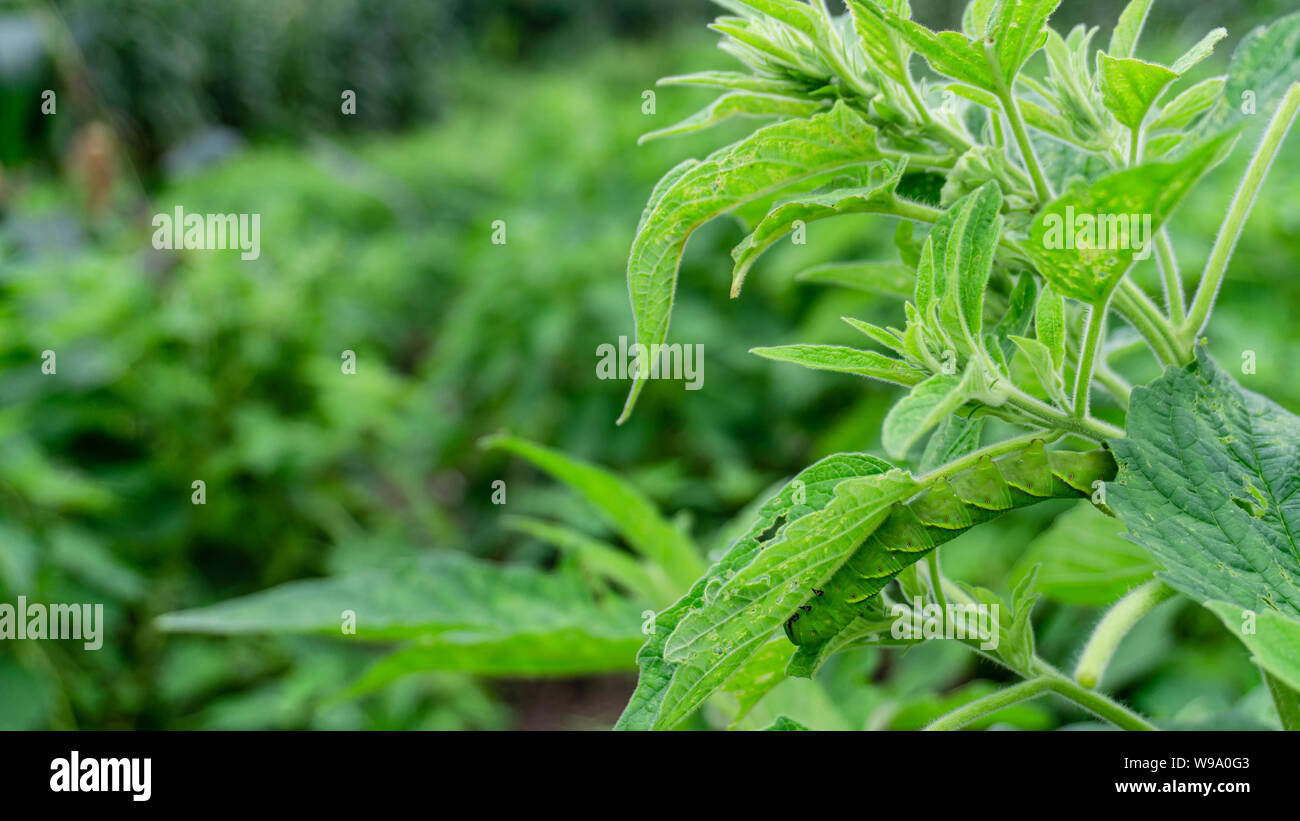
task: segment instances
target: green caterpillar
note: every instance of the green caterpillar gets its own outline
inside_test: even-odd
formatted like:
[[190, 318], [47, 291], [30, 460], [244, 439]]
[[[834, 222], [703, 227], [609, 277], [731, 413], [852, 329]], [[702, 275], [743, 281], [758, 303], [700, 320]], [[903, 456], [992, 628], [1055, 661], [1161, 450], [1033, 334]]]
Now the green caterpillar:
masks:
[[1014, 508], [1028, 506], [1048, 498], [1090, 497], [1095, 482], [1113, 479], [1118, 467], [1107, 449], [1084, 452], [1046, 451], [1040, 441], [1023, 450], [993, 459], [983, 458], [973, 467], [932, 484], [906, 502], [896, 503], [883, 523], [863, 543], [821, 589], [813, 589], [808, 599], [785, 624], [786, 634], [795, 645], [814, 645], [832, 638], [858, 615], [859, 605], [876, 595], [901, 571], [924, 557], [926, 553], [975, 526], [993, 519]]

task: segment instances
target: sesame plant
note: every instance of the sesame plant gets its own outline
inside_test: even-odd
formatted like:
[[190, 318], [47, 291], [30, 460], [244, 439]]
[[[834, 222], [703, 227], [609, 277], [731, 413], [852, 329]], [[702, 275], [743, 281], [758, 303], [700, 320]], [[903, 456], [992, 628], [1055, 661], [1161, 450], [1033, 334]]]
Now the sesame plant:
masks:
[[[1158, 603], [1181, 594], [1211, 609], [1251, 652], [1284, 728], [1300, 730], [1300, 418], [1240, 385], [1210, 357], [1202, 342], [1237, 240], [1300, 105], [1300, 13], [1252, 30], [1241, 39], [1225, 76], [1186, 80], [1228, 32], [1215, 28], [1168, 66], [1140, 57], [1140, 35], [1153, 0], [1131, 0], [1104, 46], [1093, 26], [1058, 34], [1048, 22], [1061, 0], [972, 0], [955, 31], [935, 32], [912, 20], [907, 0], [849, 0], [841, 13], [822, 0], [716, 0], [727, 12], [711, 26], [743, 68], [666, 78], [663, 84], [712, 87], [724, 92], [705, 111], [649, 138], [698, 131], [735, 116], [771, 120], [737, 142], [672, 169], [654, 190], [636, 232], [626, 271], [640, 345], [666, 344], [680, 258], [692, 232], [722, 214], [736, 214], [751, 230], [733, 251], [732, 292], [737, 297], [765, 251], [815, 221], [860, 214], [897, 219], [896, 259], [836, 263], [832, 277], [899, 303], [896, 327], [845, 318], [864, 337], [861, 348], [809, 343], [754, 350], [776, 362], [857, 375], [903, 388], [880, 430], [885, 459], [862, 453], [835, 454], [807, 468], [763, 504], [750, 525], [674, 604], [658, 612], [638, 657], [640, 681], [617, 726], [627, 729], [677, 728], [718, 691], [744, 692], [750, 704], [788, 676], [812, 677], [834, 653], [865, 646], [908, 647], [927, 639], [897, 636], [896, 624], [936, 612], [942, 621], [982, 608], [1001, 614], [993, 636], [954, 639], [1021, 680], [935, 719], [932, 729], [960, 728], [1018, 702], [1051, 693], [1122, 729], [1155, 729], [1153, 722], [1097, 689], [1118, 642]], [[944, 578], [939, 547], [964, 531], [1045, 498], [1087, 497], [1102, 514], [1115, 516], [1163, 570], [1120, 594], [1078, 653], [1074, 670], [1050, 665], [1034, 649], [1035, 573], [1027, 572], [1006, 603], [991, 591]], [[1167, 229], [1189, 191], [1244, 141], [1255, 149], [1202, 269], [1193, 272]], [[622, 417], [631, 415], [647, 379], [634, 381]]]

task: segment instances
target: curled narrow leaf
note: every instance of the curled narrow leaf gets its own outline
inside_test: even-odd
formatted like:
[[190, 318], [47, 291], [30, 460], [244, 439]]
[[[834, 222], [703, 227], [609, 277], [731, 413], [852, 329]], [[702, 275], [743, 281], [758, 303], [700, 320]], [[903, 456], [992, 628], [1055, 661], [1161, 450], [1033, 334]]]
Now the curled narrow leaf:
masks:
[[[702, 162], [676, 169], [677, 175], [652, 202], [637, 233], [629, 257], [627, 277], [639, 344], [662, 344], [666, 339], [681, 255], [691, 234], [706, 222], [745, 203], [760, 200], [792, 184], [880, 160], [874, 129], [842, 101], [830, 111], [805, 120], [791, 120], [766, 126], [740, 142], [712, 154]], [[630, 391], [621, 419], [629, 416], [645, 381], [637, 378]]]
[[900, 206], [895, 196], [896, 189], [906, 167], [906, 160], [895, 163], [882, 162], [879, 167], [872, 167], [870, 177], [876, 178], [866, 185], [837, 189], [828, 193], [801, 195], [775, 205], [751, 233], [731, 252], [735, 263], [730, 296], [738, 296], [748, 273], [759, 257], [782, 237], [791, 232], [797, 225], [850, 214], [894, 214], [900, 212]]
[[[748, 529], [734, 541], [723, 556], [673, 605], [657, 614], [649, 627], [649, 638], [637, 655], [640, 672], [637, 687], [616, 727], [625, 730], [671, 729], [697, 709], [713, 690], [682, 685], [671, 689], [681, 664], [665, 658], [665, 645], [684, 616], [702, 607], [707, 593], [712, 598], [724, 582], [750, 563], [783, 529], [831, 503], [836, 486], [847, 479], [881, 473], [892, 467], [882, 460], [862, 454], [839, 454], [822, 460], [806, 469], [764, 503]], [[713, 680], [719, 686], [749, 659], [745, 656]], [[689, 671], [685, 677], [699, 678]]]

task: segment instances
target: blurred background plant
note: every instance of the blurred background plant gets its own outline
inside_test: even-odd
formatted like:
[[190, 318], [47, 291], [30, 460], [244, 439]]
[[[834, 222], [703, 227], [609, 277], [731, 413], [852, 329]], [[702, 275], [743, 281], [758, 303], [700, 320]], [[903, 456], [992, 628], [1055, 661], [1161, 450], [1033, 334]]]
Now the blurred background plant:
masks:
[[[851, 343], [842, 314], [883, 321], [891, 310], [863, 293], [795, 281], [795, 273], [823, 261], [878, 256], [893, 246], [880, 220], [810, 227], [807, 247], [772, 250], [743, 301], [729, 301], [725, 255], [745, 233], [739, 225], [712, 224], [688, 248], [673, 334], [706, 350], [705, 389], [657, 385], [625, 428], [614, 428], [627, 385], [595, 379], [596, 347], [632, 333], [623, 266], [637, 216], [662, 169], [724, 143], [741, 130], [636, 146], [638, 135], [677, 122], [709, 101], [708, 91], [660, 88], [650, 115], [641, 96], [662, 76], [730, 64], [703, 26], [718, 10], [702, 0], [516, 0], [485, 2], [72, 0], [0, 3], [0, 601], [104, 602], [108, 632], [100, 652], [69, 642], [0, 642], [0, 728], [565, 728], [610, 726], [633, 687], [638, 634], [616, 634], [601, 661], [546, 670], [520, 661], [426, 664], [360, 688], [397, 635], [346, 643], [316, 635], [217, 637], [161, 633], [155, 618], [299, 580], [386, 572], [398, 579], [521, 568], [549, 594], [636, 616], [682, 583], [645, 562], [649, 587], [596, 585], [573, 540], [637, 548], [592, 495], [561, 486], [516, 448], [479, 449], [480, 438], [504, 429], [614, 472], [707, 554], [765, 488], [830, 452], [878, 449], [885, 388], [766, 363], [745, 351], [794, 340]], [[837, 657], [815, 681], [783, 681], [740, 724], [760, 727], [781, 713], [821, 728], [912, 727], [992, 688], [1001, 675], [938, 641], [906, 655], [870, 649]], [[1268, 707], [1244, 650], [1200, 609], [1171, 602], [1126, 640], [1104, 686], [1161, 722], [1188, 725], [1227, 711], [1241, 727], [1267, 723]], [[1211, 352], [1227, 364], [1253, 350], [1257, 369], [1241, 381], [1295, 409], [1300, 338], [1291, 317], [1300, 301], [1300, 211], [1267, 194], [1245, 231], [1212, 326]], [[1115, 564], [1089, 568], [1077, 553], [1078, 512], [1049, 504], [969, 534], [944, 553], [948, 575], [1004, 592], [1030, 562], [1044, 562], [1041, 643], [1048, 659], [1079, 643], [1109, 595]], [[1216, 24], [1232, 32], [1202, 74], [1220, 72], [1241, 33], [1292, 8], [1291, 2], [1157, 2], [1143, 42], [1160, 59]], [[149, 218], [179, 205], [190, 213], [260, 213], [262, 258], [244, 263], [233, 253], [153, 251]], [[1245, 151], [1197, 190], [1173, 227], [1186, 268], [1206, 258]], [[1004, 711], [998, 723], [1050, 728], [1085, 720], [1046, 700]], [[1121, 1], [1063, 7], [1055, 24], [1116, 19]], [[960, 2], [918, 8], [923, 22], [953, 25]], [[702, 713], [699, 725], [727, 726], [743, 696]], [[1097, 534], [1138, 577], [1150, 570], [1109, 533]], [[1295, 179], [1300, 157], [1282, 156], [1273, 191]], [[356, 116], [341, 114], [340, 94], [356, 91]], [[190, 504], [194, 480], [206, 482], [206, 505]], [[493, 505], [493, 481], [504, 480], [509, 504]], [[56, 352], [57, 375], [42, 374], [43, 351]], [[340, 372], [343, 351], [356, 352], [356, 375]], [[508, 242], [492, 244], [495, 221], [506, 222]], [[42, 113], [44, 90], [55, 91], [55, 114]]]

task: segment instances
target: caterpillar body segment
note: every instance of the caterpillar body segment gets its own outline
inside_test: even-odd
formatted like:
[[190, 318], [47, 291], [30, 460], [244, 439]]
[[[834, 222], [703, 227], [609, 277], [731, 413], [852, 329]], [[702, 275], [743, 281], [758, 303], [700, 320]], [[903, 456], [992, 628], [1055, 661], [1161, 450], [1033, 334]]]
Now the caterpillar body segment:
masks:
[[821, 588], [810, 592], [809, 597], [784, 626], [788, 637], [796, 645], [818, 644], [831, 638], [856, 618], [865, 602], [879, 593], [899, 572], [923, 558], [930, 551], [979, 524], [996, 519], [1008, 511], [1051, 498], [1078, 498], [1092, 495], [1094, 482], [1113, 480], [1117, 467], [1109, 450], [1079, 451], [1046, 451], [1040, 441], [1023, 450], [992, 459], [981, 459], [971, 468], [932, 483], [909, 500], [894, 504], [885, 520]]

